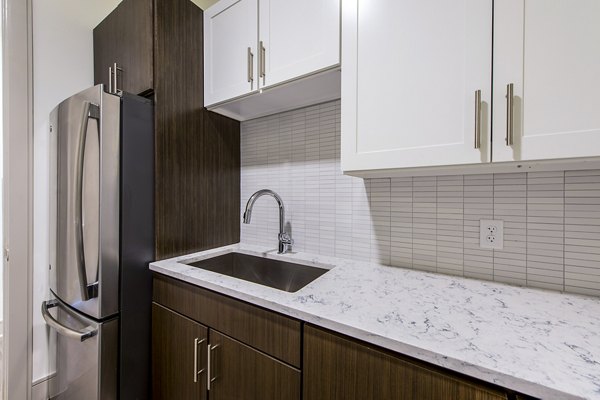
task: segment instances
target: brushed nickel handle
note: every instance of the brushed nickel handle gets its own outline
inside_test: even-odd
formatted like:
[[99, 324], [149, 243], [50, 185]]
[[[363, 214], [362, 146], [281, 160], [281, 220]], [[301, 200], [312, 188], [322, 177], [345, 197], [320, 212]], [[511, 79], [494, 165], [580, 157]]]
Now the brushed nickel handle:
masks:
[[260, 46], [259, 44], [260, 50], [260, 58], [259, 56], [260, 64], [260, 77], [263, 78], [263, 85], [265, 81], [266, 71], [265, 63], [266, 65], [266, 49], [265, 49], [263, 41], [260, 41]]
[[195, 338], [194, 341], [194, 383], [198, 383], [198, 375], [202, 374], [205, 370], [204, 368], [200, 370], [198, 370], [198, 346], [207, 340], [203, 339], [199, 340], [198, 338]]
[[112, 93], [112, 88], [113, 72], [112, 67], [109, 67], [109, 78], [108, 82], [109, 84], [108, 93]]
[[[98, 297], [98, 280], [92, 283], [88, 283], [87, 272], [85, 257], [84, 237], [83, 220], [84, 216], [83, 203], [83, 178], [88, 129], [88, 123], [90, 119], [94, 119], [98, 124], [100, 120], [100, 106], [89, 102], [85, 102], [83, 112], [78, 141], [76, 157], [77, 163], [77, 173], [75, 177], [75, 214], [74, 218], [75, 226], [76, 258], [81, 295], [81, 299], [85, 301]], [[96, 264], [96, 270], [98, 270], [98, 264]]]
[[117, 69], [118, 67], [116, 61], [113, 65], [113, 83], [112, 85], [113, 91], [110, 92], [112, 93], [117, 93]]
[[[52, 308], [60, 306], [57, 300], [50, 300], [48, 301], [43, 301], [41, 308], [42, 315], [47, 325], [54, 329], [59, 334], [63, 336], [79, 340], [82, 342], [97, 335], [98, 331], [92, 326], [88, 326], [80, 330], [76, 330], [63, 325], [56, 319], [52, 316], [48, 310]], [[73, 316], [73, 314], [68, 310], [65, 311]]]
[[507, 108], [506, 121], [507, 126], [506, 129], [506, 136], [505, 141], [507, 146], [513, 146], [514, 126], [514, 85], [515, 84], [511, 83], [507, 85], [506, 104]]
[[216, 349], [220, 346], [219, 344], [211, 346], [209, 343], [207, 347], [208, 353], [208, 363], [207, 370], [208, 368], [207, 377], [207, 390], [211, 391], [211, 383], [215, 381], [217, 378], [217, 376], [212, 377], [212, 371], [214, 362], [212, 360], [212, 355]]
[[482, 109], [481, 90], [475, 90], [475, 128], [474, 149], [480, 149], [481, 145], [481, 128], [482, 120], [481, 115]]
[[247, 69], [247, 79], [250, 84], [251, 82], [251, 88], [252, 90], [253, 82], [253, 58], [254, 56], [252, 52], [250, 47], [248, 47], [247, 50], [247, 64], [248, 62]]
[[114, 94], [121, 95], [123, 91], [118, 88], [118, 73], [119, 71], [123, 72], [123, 68], [118, 67], [116, 61], [113, 65], [113, 84]]

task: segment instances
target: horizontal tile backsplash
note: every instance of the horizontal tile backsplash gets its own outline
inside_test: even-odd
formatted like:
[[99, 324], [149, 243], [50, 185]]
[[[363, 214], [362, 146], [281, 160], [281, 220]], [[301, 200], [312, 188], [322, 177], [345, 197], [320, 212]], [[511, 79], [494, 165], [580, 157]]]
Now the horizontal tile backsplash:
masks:
[[[585, 294], [600, 295], [600, 170], [368, 179], [357, 178], [343, 175], [340, 168], [340, 101], [335, 101], [242, 123], [241, 154], [242, 159], [241, 184], [242, 207], [253, 192], [263, 188], [273, 189], [282, 196], [286, 206], [286, 220], [295, 241], [294, 250], [482, 279]], [[256, 203], [251, 224], [241, 226], [241, 240], [246, 243], [277, 247], [278, 213], [273, 199], [263, 198]], [[504, 221], [504, 250], [479, 249], [479, 219], [499, 219]]]

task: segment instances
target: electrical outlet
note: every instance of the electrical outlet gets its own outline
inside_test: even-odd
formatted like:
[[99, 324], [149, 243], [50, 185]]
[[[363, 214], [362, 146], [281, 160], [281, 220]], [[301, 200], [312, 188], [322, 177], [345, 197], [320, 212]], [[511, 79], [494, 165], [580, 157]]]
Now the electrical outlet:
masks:
[[503, 220], [480, 220], [480, 248], [491, 249], [503, 249]]

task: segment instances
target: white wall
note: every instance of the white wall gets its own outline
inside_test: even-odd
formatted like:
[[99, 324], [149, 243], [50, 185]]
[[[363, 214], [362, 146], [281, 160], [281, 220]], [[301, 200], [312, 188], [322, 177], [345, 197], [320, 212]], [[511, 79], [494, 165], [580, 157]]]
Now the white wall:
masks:
[[[3, 134], [2, 136], [3, 118], [2, 79], [3, 75], [2, 70], [2, 62], [0, 62], [0, 187], [4, 191], [3, 180]], [[3, 335], [3, 330], [1, 322], [3, 321], [4, 290], [3, 279], [4, 272], [3, 267], [4, 263], [0, 261], [0, 335]], [[0, 223], [3, 223], [3, 197], [0, 191]], [[2, 34], [3, 30], [2, 21], [0, 18], [0, 54], [2, 54]], [[4, 244], [2, 235], [3, 233], [2, 225], [0, 225], [0, 244]], [[2, 366], [2, 362], [0, 360], [0, 367]]]
[[92, 29], [118, 4], [119, 0], [33, 0], [34, 114], [34, 255], [33, 288], [33, 371], [32, 378], [34, 382], [44, 378], [54, 370], [52, 353], [53, 349], [50, 331], [46, 328], [40, 313], [40, 303], [48, 297], [48, 157], [48, 116], [51, 111], [60, 101], [81, 90], [93, 85], [93, 47]]

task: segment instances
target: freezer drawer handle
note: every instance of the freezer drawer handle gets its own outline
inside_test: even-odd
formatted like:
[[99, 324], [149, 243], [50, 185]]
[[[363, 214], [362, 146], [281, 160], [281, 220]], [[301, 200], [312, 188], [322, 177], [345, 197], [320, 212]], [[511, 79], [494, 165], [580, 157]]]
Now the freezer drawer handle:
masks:
[[59, 334], [63, 336], [71, 338], [78, 339], [82, 342], [92, 337], [97, 335], [97, 330], [90, 326], [87, 327], [81, 330], [76, 330], [66, 327], [59, 322], [50, 314], [49, 309], [56, 307], [60, 304], [55, 300], [51, 300], [49, 301], [43, 301], [41, 309], [42, 315], [47, 325], [54, 329]]
[[[83, 237], [83, 209], [82, 205], [83, 191], [83, 175], [85, 148], [87, 137], [88, 123], [89, 119], [94, 119], [98, 121], [100, 117], [100, 109], [98, 105], [86, 101], [84, 108], [84, 112], [82, 118], [81, 131], [79, 137], [78, 151], [77, 155], [78, 169], [76, 180], [76, 201], [75, 205], [76, 239], [76, 245], [78, 272], [82, 299], [87, 301], [98, 296], [98, 281], [88, 284], [88, 280], [85, 262], [85, 253]], [[98, 265], [95, 269], [98, 270]]]

